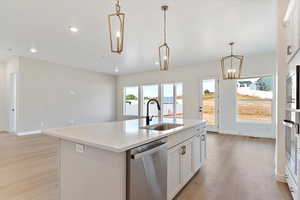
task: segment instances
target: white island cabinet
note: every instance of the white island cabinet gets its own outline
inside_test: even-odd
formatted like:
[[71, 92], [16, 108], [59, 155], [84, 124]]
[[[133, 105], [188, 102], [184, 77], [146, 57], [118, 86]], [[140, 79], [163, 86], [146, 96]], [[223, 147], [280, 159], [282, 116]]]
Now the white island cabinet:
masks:
[[206, 130], [204, 125], [189, 129], [180, 133], [181, 134], [175, 134], [168, 137], [169, 142], [168, 157], [168, 198], [169, 200], [173, 199], [176, 195], [187, 183], [192, 177], [201, 167], [203, 165], [206, 158]]
[[60, 200], [94, 200], [98, 199], [113, 200], [126, 200], [127, 176], [127, 152], [130, 150], [145, 144], [165, 138], [167, 142], [166, 149], [168, 149], [167, 157], [167, 198], [172, 199], [176, 195], [201, 167], [206, 157], [206, 145], [203, 138], [206, 138], [205, 121], [194, 119], [160, 119], [158, 123], [172, 123], [181, 124], [181, 126], [168, 130], [161, 131], [145, 129], [140, 128], [145, 125], [143, 120], [132, 120], [113, 122], [91, 124], [58, 129], [46, 130], [43, 134], [59, 138], [58, 153], [59, 151]]

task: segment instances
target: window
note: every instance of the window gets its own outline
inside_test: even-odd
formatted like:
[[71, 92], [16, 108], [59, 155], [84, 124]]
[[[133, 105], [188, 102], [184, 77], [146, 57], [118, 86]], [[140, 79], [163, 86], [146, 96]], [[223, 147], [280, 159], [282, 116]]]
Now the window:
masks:
[[[146, 116], [147, 112], [147, 103], [149, 99], [155, 99], [159, 101], [159, 97], [158, 99], [159, 93], [158, 85], [144, 85], [146, 86], [142, 86], [143, 94], [143, 116]], [[152, 116], [158, 116], [158, 111], [157, 106], [155, 102], [151, 102], [149, 106], [149, 115]]]
[[178, 118], [183, 118], [183, 87], [182, 83], [177, 83], [176, 85], [175, 83], [176, 89], [176, 108], [175, 106], [176, 116]]
[[237, 90], [236, 94], [237, 104], [237, 121], [266, 122], [272, 122], [272, 109], [273, 87], [273, 80], [272, 76], [263, 76], [265, 77], [237, 80]]
[[170, 118], [174, 117], [174, 99], [175, 101], [174, 94], [174, 85], [172, 84], [166, 84], [162, 85], [162, 87], [163, 92], [161, 93], [163, 94], [162, 99], [162, 113], [164, 117], [168, 117]]
[[139, 90], [138, 86], [134, 87], [128, 87], [124, 88], [124, 115], [127, 116], [137, 116], [139, 115], [138, 110], [139, 112], [139, 100], [138, 98]]
[[[147, 102], [151, 99], [157, 99], [161, 106], [161, 113], [163, 117], [172, 118], [174, 117], [181, 118], [183, 117], [183, 96], [182, 98], [183, 90], [183, 86], [181, 82], [176, 84], [167, 84], [157, 85], [145, 85], [141, 86], [129, 87], [124, 88], [124, 98], [123, 96], [124, 101], [123, 105], [124, 109], [123, 116], [139, 116], [139, 105], [141, 105], [141, 109], [140, 116], [146, 116], [147, 112]], [[159, 116], [157, 106], [155, 102], [151, 102], [149, 106], [149, 116]], [[139, 99], [139, 91], [141, 91], [140, 95], [141, 99]]]
[[182, 89], [182, 84], [180, 83], [176, 83], [178, 84], [163, 84], [162, 87], [162, 113], [163, 117], [172, 118], [176, 116], [178, 118], [182, 118], [183, 116], [183, 108]]

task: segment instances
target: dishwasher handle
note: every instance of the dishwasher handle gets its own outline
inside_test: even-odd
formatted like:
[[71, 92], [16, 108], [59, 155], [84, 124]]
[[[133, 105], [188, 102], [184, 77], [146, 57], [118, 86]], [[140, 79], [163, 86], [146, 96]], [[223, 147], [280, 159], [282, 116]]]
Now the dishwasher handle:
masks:
[[149, 155], [157, 152], [165, 148], [167, 148], [167, 143], [163, 143], [160, 145], [145, 151], [134, 154], [131, 155], [131, 159], [135, 160], [138, 159], [139, 159], [147, 155]]

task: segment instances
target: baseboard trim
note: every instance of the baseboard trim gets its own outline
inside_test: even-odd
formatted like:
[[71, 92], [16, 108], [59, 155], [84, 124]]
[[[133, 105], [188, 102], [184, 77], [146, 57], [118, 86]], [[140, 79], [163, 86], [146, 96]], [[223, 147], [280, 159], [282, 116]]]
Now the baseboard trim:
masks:
[[218, 130], [220, 131], [216, 131], [221, 134], [234, 135], [239, 135], [239, 134], [235, 132], [237, 131], [230, 131], [222, 130]]
[[41, 134], [42, 132], [42, 130], [36, 130], [36, 131], [22, 132], [15, 134], [18, 136], [32, 135], [37, 134]]
[[284, 183], [286, 183], [286, 180], [285, 175], [279, 174], [277, 174], [275, 175], [276, 181]]

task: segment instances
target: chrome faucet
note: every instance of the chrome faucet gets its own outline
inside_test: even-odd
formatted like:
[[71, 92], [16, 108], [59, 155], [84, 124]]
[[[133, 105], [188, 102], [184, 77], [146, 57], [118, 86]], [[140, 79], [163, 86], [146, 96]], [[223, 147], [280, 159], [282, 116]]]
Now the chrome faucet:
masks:
[[150, 124], [150, 120], [151, 122], [153, 117], [152, 115], [150, 119], [149, 115], [149, 106], [150, 102], [154, 101], [155, 102], [156, 102], [158, 110], [159, 112], [161, 110], [159, 102], [155, 99], [150, 99], [147, 103], [147, 110], [146, 121], [146, 125], [149, 125]]

